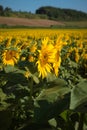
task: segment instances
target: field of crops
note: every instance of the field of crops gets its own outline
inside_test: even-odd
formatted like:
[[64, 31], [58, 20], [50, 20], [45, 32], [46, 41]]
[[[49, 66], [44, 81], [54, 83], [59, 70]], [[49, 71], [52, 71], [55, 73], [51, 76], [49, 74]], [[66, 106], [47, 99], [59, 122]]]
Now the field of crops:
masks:
[[1, 29], [0, 32], [0, 121], [1, 119], [0, 126], [1, 130], [43, 130], [58, 130], [70, 130], [68, 129], [77, 130], [85, 130], [87, 127], [87, 113], [86, 115], [87, 109], [87, 30], [77, 29], [79, 30], [71, 29], [73, 30], [66, 29], [62, 30], [52, 29], [15, 29], [11, 30], [11, 29], [5, 30], [7, 29]]

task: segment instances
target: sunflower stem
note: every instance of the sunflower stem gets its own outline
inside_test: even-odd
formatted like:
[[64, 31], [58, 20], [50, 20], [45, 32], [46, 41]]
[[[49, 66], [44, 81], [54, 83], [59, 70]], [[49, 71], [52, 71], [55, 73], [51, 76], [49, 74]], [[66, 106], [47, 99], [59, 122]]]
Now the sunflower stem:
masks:
[[32, 101], [33, 89], [33, 79], [32, 76], [29, 80], [30, 93], [30, 100]]
[[79, 124], [78, 130], [83, 130], [84, 120], [85, 113], [80, 113]]

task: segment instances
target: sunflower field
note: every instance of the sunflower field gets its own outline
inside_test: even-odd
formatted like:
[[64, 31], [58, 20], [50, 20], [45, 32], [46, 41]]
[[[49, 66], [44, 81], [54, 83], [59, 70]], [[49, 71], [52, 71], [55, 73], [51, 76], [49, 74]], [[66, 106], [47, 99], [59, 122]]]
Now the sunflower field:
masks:
[[53, 29], [0, 29], [0, 130], [71, 130], [87, 130], [87, 29], [59, 29], [61, 30]]

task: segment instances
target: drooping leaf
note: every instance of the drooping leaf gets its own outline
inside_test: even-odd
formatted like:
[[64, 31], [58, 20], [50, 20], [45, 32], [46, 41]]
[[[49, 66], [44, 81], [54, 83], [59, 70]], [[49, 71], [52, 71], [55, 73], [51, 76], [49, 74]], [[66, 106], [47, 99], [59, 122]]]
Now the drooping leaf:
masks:
[[[45, 89], [41, 91], [40, 95], [36, 98], [34, 102], [35, 108], [35, 118], [38, 122], [39, 121], [43, 122], [55, 117], [56, 116], [62, 112], [66, 109], [68, 108], [69, 104], [69, 93], [70, 91], [68, 87], [66, 87], [66, 83], [64, 87], [64, 83], [62, 86], [62, 79], [60, 83], [60, 79], [59, 82], [56, 80], [54, 82], [55, 83], [51, 83], [51, 88]], [[52, 86], [53, 85], [53, 88]]]
[[73, 88], [71, 91], [71, 98], [70, 105], [70, 109], [79, 111], [83, 112], [87, 112], [87, 80], [84, 80], [79, 83], [74, 87]]
[[[20, 83], [20, 84], [23, 83], [21, 84], [25, 83], [23, 84], [27, 83], [27, 80], [25, 76], [24, 77], [25, 71], [14, 66], [8, 65], [5, 67], [4, 66], [5, 74], [5, 78], [8, 82], [9, 86], [12, 85]], [[12, 84], [9, 84], [10, 83]]]

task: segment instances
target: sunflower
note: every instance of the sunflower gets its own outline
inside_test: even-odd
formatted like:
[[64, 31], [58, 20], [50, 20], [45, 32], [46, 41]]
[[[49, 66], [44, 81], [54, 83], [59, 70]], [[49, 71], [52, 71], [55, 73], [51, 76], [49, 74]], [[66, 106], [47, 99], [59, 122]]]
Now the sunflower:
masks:
[[43, 76], [41, 77], [43, 78], [47, 77], [48, 71], [50, 73], [52, 69], [52, 63], [54, 63], [55, 54], [55, 50], [53, 45], [51, 44], [47, 44], [46, 38], [42, 43], [41, 50], [37, 51], [39, 52], [38, 61], [36, 62], [39, 74], [39, 77]]
[[14, 64], [16, 64], [19, 58], [19, 53], [15, 50], [5, 50], [2, 55], [2, 61], [4, 65], [10, 65], [14, 66]]
[[29, 63], [30, 62], [34, 62], [35, 61], [35, 57], [33, 55], [29, 55], [28, 58]]
[[35, 61], [35, 57], [36, 53], [35, 53], [37, 49], [37, 43], [35, 41], [35, 45], [34, 43], [30, 48], [30, 53], [28, 57], [28, 61], [30, 62], [34, 62]]
[[[61, 55], [60, 57], [62, 46], [61, 42], [60, 41], [58, 45], [58, 41], [54, 46], [55, 48], [55, 56], [54, 60], [55, 58], [53, 65], [53, 69], [56, 76], [58, 76], [59, 69], [61, 64]], [[59, 40], [60, 40], [60, 39], [59, 38]]]
[[26, 71], [24, 75], [27, 79], [30, 77], [30, 72], [28, 71]]
[[35, 45], [34, 43], [30, 48], [30, 52], [33, 53], [36, 51], [37, 47], [37, 43], [35, 41]]
[[58, 76], [59, 70], [61, 63], [61, 57], [59, 56], [58, 60], [57, 60], [53, 63], [53, 67], [55, 75]]

